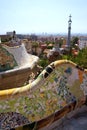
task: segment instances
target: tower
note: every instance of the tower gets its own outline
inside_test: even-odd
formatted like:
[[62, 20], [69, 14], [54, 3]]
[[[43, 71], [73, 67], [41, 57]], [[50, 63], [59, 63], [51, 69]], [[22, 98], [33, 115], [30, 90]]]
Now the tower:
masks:
[[71, 44], [70, 46], [71, 36], [71, 26], [72, 20], [71, 19], [71, 15], [69, 16], [68, 27], [68, 38], [67, 45], [69, 50], [71, 46]]

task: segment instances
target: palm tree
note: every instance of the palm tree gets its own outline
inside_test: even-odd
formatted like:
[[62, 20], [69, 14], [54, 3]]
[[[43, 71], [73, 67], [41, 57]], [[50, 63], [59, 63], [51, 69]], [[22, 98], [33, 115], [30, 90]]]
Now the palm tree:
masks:
[[36, 41], [32, 42], [32, 48], [34, 48], [34, 52], [33, 52], [36, 56], [37, 52], [38, 42], [34, 42]]

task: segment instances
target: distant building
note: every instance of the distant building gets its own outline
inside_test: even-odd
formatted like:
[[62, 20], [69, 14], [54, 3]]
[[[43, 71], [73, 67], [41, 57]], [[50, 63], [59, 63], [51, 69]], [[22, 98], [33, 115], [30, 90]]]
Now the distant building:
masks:
[[87, 47], [87, 37], [80, 37], [79, 42], [79, 48], [82, 49], [86, 47]]
[[9, 40], [10, 36], [8, 35], [0, 35], [1, 41], [2, 42], [10, 41]]
[[13, 32], [6, 32], [6, 35], [13, 36]]

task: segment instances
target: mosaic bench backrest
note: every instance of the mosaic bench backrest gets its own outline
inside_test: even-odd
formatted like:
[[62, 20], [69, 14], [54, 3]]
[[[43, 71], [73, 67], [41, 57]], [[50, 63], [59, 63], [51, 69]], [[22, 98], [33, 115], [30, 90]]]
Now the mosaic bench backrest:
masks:
[[[87, 87], [87, 70], [85, 70], [81, 68], [74, 63], [70, 61], [66, 60], [58, 60], [60, 61], [56, 61], [47, 66], [37, 78], [36, 80], [29, 84], [20, 88], [6, 90], [0, 91], [0, 113], [7, 113], [14, 112], [19, 113], [28, 119], [30, 123], [28, 124], [25, 123], [25, 126], [24, 124], [20, 127], [19, 128], [15, 128], [15, 130], [30, 130], [36, 127], [39, 129], [39, 127], [44, 127], [42, 126], [46, 125], [51, 122], [51, 123], [59, 119], [67, 113], [78, 107], [79, 107], [86, 103]], [[10, 125], [7, 126], [10, 127]], [[62, 116], [61, 114], [62, 112]]]

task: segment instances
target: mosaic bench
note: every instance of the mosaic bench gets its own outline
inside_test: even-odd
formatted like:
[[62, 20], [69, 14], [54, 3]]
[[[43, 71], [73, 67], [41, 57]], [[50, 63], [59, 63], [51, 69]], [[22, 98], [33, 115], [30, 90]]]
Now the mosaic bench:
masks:
[[[27, 52], [25, 47], [24, 44], [22, 44], [19, 46], [15, 45], [17, 46], [8, 46], [4, 44], [0, 45], [0, 90], [8, 89], [12, 88], [16, 88], [24, 85], [27, 81], [29, 78], [29, 76], [37, 64], [39, 60], [39, 58], [38, 57], [28, 53]], [[13, 86], [11, 85], [14, 84]], [[12, 43], [11, 45], [13, 45]]]
[[[74, 63], [70, 61], [66, 60], [60, 60], [54, 62], [47, 66], [33, 82], [25, 86], [19, 88], [15, 88], [6, 90], [1, 90], [0, 93], [0, 111], [1, 115], [9, 113], [9, 115], [13, 113], [19, 114], [24, 118], [26, 119], [26, 122], [22, 124], [20, 123], [18, 124], [17, 122], [20, 118], [16, 119], [16, 124], [14, 129], [10, 124], [11, 123], [5, 123], [7, 120], [8, 116], [0, 116], [2, 121], [0, 124], [2, 123], [3, 124], [4, 123], [3, 129], [18, 130], [38, 130], [43, 128], [47, 125], [49, 125], [60, 119], [66, 115], [68, 113], [82, 106], [87, 103], [87, 70], [80, 67]], [[15, 121], [10, 118], [9, 122]], [[14, 85], [13, 83], [12, 86]]]

